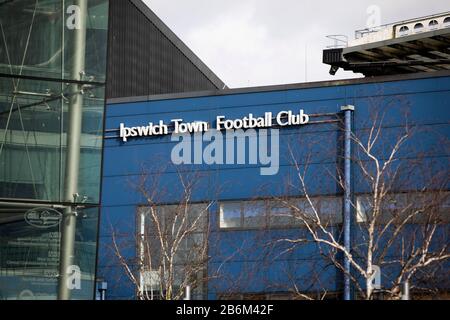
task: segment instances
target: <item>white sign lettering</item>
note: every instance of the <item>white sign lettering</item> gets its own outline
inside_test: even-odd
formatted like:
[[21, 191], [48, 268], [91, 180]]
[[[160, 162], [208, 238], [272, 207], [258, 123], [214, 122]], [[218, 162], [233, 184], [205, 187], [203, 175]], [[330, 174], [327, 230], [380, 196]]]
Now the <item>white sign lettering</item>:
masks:
[[[217, 116], [215, 130], [219, 131], [226, 130], [240, 130], [264, 128], [269, 128], [277, 125], [281, 127], [292, 126], [296, 126], [308, 124], [310, 120], [310, 116], [305, 113], [303, 109], [297, 115], [292, 111], [281, 111], [274, 118], [272, 112], [266, 112], [263, 117], [256, 117], [252, 114], [240, 119], [228, 119], [224, 116]], [[124, 123], [120, 123], [120, 137], [123, 142], [127, 142], [129, 138], [134, 137], [156, 136], [169, 135], [169, 126], [161, 120], [156, 124], [151, 122], [144, 126], [127, 127]], [[170, 122], [174, 129], [172, 133], [177, 134], [183, 134], [207, 132], [210, 130], [210, 124], [204, 121], [184, 122], [183, 119], [172, 119]]]

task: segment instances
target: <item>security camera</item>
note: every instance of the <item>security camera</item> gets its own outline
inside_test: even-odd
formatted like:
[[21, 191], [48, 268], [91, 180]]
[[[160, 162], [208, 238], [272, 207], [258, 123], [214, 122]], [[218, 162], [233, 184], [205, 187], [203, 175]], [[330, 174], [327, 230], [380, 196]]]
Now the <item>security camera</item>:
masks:
[[331, 66], [329, 73], [334, 76], [337, 72], [339, 69], [339, 67], [337, 66], [333, 66], [335, 65]]

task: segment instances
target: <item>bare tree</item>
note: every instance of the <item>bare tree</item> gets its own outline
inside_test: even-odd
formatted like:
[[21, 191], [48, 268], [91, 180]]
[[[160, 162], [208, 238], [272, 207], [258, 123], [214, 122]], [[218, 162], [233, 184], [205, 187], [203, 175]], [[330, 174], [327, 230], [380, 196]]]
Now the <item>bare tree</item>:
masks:
[[[211, 248], [215, 263], [210, 269], [210, 287], [213, 292], [219, 292], [219, 298], [252, 300], [259, 299], [292, 299], [307, 300], [322, 299], [331, 295], [325, 290], [318, 289], [321, 285], [326, 286], [325, 281], [332, 281], [331, 277], [324, 277], [321, 273], [330, 269], [330, 263], [323, 265], [312, 252], [309, 257], [302, 254], [302, 259], [298, 260], [295, 257], [298, 252], [303, 250], [302, 244], [293, 246], [276, 240], [281, 233], [286, 234], [288, 228], [291, 232], [295, 232], [292, 227], [295, 222], [292, 216], [281, 203], [270, 198], [262, 199], [257, 197], [239, 203], [242, 215], [239, 219], [241, 224], [248, 226], [244, 233], [232, 229], [228, 232], [216, 234], [220, 243], [217, 249]], [[226, 264], [235, 263], [231, 269]], [[231, 204], [236, 205], [236, 201]]]
[[[127, 276], [135, 288], [138, 299], [147, 300], [159, 299], [168, 300], [176, 300], [183, 299], [188, 286], [195, 292], [202, 293], [206, 280], [206, 266], [208, 259], [208, 247], [207, 243], [209, 231], [208, 212], [213, 202], [193, 203], [195, 191], [200, 187], [202, 176], [193, 172], [186, 173], [177, 168], [176, 173], [178, 178], [176, 183], [180, 188], [165, 183], [163, 174], [166, 170], [150, 173], [143, 170], [138, 182], [133, 184], [136, 191], [144, 198], [144, 203], [137, 208], [136, 227], [136, 235], [127, 238], [135, 243], [136, 249], [136, 259], [128, 259], [124, 253], [125, 246], [120, 242], [116, 231], [112, 229], [112, 236], [113, 250]], [[171, 204], [164, 205], [168, 198]]]
[[[411, 282], [422, 270], [432, 270], [450, 258], [448, 234], [448, 222], [449, 213], [444, 211], [448, 202], [448, 171], [444, 168], [439, 172], [433, 172], [424, 160], [428, 155], [416, 153], [412, 160], [408, 160], [407, 154], [411, 146], [406, 146], [415, 130], [406, 122], [400, 134], [386, 139], [383, 135], [387, 129], [383, 126], [384, 114], [380, 113], [374, 115], [367, 131], [352, 134], [352, 140], [356, 150], [353, 162], [360, 178], [359, 185], [364, 185], [368, 191], [364, 194], [356, 196], [352, 204], [355, 214], [354, 228], [358, 228], [358, 237], [353, 242], [351, 252], [343, 244], [340, 231], [336, 232], [336, 226], [322, 207], [324, 197], [314, 197], [308, 188], [309, 165], [299, 163], [291, 147], [290, 154], [294, 165], [300, 193], [303, 197], [301, 201], [294, 201], [289, 198], [277, 198], [291, 209], [295, 218], [299, 220], [307, 232], [307, 236], [281, 240], [294, 244], [313, 242], [317, 244], [321, 254], [326, 255], [339, 270], [345, 272], [342, 260], [342, 255], [349, 260], [353, 271], [348, 275], [363, 299], [373, 299], [376, 292], [381, 292], [391, 299], [399, 299], [401, 295], [401, 285], [405, 282]], [[374, 288], [374, 279], [378, 266], [390, 280], [390, 284], [384, 288]], [[328, 172], [328, 179], [332, 179], [344, 190], [345, 186], [342, 172], [339, 165], [335, 172]], [[442, 140], [440, 147], [448, 149], [448, 138]]]

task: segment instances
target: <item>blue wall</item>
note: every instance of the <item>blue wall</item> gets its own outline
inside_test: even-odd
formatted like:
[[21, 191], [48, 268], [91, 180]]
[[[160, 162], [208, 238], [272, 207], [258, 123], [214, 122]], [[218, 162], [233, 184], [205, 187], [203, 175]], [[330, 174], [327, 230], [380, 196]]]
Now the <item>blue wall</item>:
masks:
[[[269, 111], [276, 113], [283, 110], [305, 110], [307, 114], [338, 113], [341, 106], [351, 104], [356, 106], [354, 121], [356, 133], [362, 136], [367, 133], [374, 114], [384, 114], [383, 132], [377, 153], [386, 156], [389, 148], [405, 128], [406, 118], [415, 133], [401, 151], [400, 156], [404, 162], [427, 155], [420, 163], [430, 172], [448, 170], [449, 149], [442, 148], [442, 144], [450, 135], [450, 77], [431, 78], [377, 83], [360, 84], [264, 92], [235, 94], [107, 105], [105, 129], [117, 129], [122, 122], [128, 126], [143, 125], [150, 121], [157, 122], [161, 119], [167, 122], [175, 118], [182, 118], [186, 121], [202, 120], [213, 123], [219, 114], [231, 119], [244, 117], [251, 113], [257, 116]], [[208, 268], [210, 275], [220, 266], [222, 278], [209, 281], [209, 298], [215, 298], [217, 293], [238, 289], [243, 292], [281, 292], [292, 286], [292, 280], [303, 290], [312, 291], [320, 286], [326, 287], [331, 291], [340, 291], [341, 279], [339, 272], [317, 254], [318, 250], [315, 244], [300, 247], [280, 256], [287, 244], [277, 243], [276, 239], [297, 236], [304, 231], [300, 229], [262, 231], [222, 231], [218, 229], [217, 212], [217, 204], [211, 208], [210, 262]], [[342, 135], [337, 124], [327, 123], [280, 130], [280, 170], [276, 176], [260, 176], [259, 166], [243, 165], [192, 165], [184, 169], [201, 172], [204, 185], [194, 196], [194, 201], [215, 200], [250, 199], [257, 197], [267, 197], [289, 193], [300, 195], [299, 191], [294, 188], [286, 189], [286, 181], [294, 176], [294, 170], [288, 150], [290, 145], [301, 166], [305, 165], [308, 153], [312, 155], [309, 164], [307, 184], [311, 193], [332, 195], [341, 193], [337, 183], [328, 177], [341, 161]], [[144, 165], [148, 172], [156, 174], [170, 159], [171, 150], [175, 143], [168, 136], [131, 139], [125, 144], [119, 139], [106, 139], [104, 153], [101, 221], [100, 231], [98, 275], [109, 282], [108, 297], [118, 299], [133, 298], [134, 291], [111, 251], [111, 225], [125, 241], [135, 230], [135, 215], [137, 205], [144, 203], [144, 199], [130, 186], [139, 178]], [[166, 167], [162, 177], [170, 190], [163, 202], [177, 202], [177, 177], [173, 167]], [[359, 171], [355, 169], [355, 193], [368, 191]], [[422, 185], [419, 175], [413, 181], [398, 188], [417, 188]], [[130, 246], [126, 253], [130, 259], [134, 256], [134, 247]], [[276, 243], [272, 246], [261, 246], [261, 243]]]

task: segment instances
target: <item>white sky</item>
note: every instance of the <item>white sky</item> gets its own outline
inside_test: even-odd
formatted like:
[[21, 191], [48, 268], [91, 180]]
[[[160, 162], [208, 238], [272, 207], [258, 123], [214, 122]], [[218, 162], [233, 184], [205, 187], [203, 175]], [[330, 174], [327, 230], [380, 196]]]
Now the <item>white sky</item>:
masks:
[[[297, 0], [143, 0], [230, 88], [315, 81], [358, 77], [358, 75], [340, 70], [334, 78], [328, 74], [329, 66], [322, 63], [322, 50], [332, 42], [324, 36], [332, 34], [343, 34], [353, 39], [355, 30], [366, 28], [369, 17], [367, 10], [372, 4], [380, 7], [380, 23], [384, 24], [450, 10], [450, 2], [446, 0], [345, 0], [338, 1], [328, 0], [317, 0], [311, 1]], [[307, 54], [305, 64], [305, 47]]]

